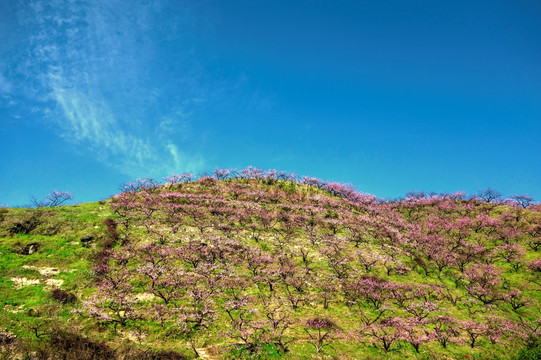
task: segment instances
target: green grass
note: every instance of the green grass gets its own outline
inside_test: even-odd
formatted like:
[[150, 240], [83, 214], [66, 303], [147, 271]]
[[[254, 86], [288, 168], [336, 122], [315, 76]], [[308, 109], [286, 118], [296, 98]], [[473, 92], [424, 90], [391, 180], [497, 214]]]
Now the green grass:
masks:
[[[93, 271], [100, 248], [100, 242], [108, 236], [104, 221], [108, 218], [120, 218], [110, 209], [111, 201], [47, 209], [9, 209], [3, 212], [0, 227], [0, 328], [18, 335], [22, 342], [44, 344], [48, 335], [36, 338], [35, 329], [51, 329], [52, 324], [83, 334], [88, 338], [105, 341], [113, 348], [132, 347], [136, 348], [171, 349], [193, 357], [187, 339], [180, 335], [174, 321], [163, 328], [151, 317], [134, 322], [123, 328], [105, 324], [87, 316], [83, 317], [73, 312], [83, 308], [83, 303], [96, 293], [96, 283]], [[219, 313], [216, 321], [208, 331], [202, 332], [196, 340], [199, 345], [209, 348], [215, 346], [223, 358], [298, 359], [463, 359], [504, 359], [514, 355], [523, 344], [516, 338], [502, 345], [493, 345], [483, 337], [473, 350], [466, 344], [450, 344], [445, 351], [436, 341], [421, 345], [419, 354], [409, 343], [399, 342], [387, 353], [368, 341], [354, 338], [361, 324], [360, 317], [347, 307], [342, 295], [336, 295], [327, 310], [315, 296], [316, 285], [309, 290], [312, 297], [305, 306], [290, 312], [293, 325], [287, 332], [289, 337], [294, 340], [284, 355], [275, 344], [260, 344], [254, 355], [224, 336], [230, 326], [223, 311]], [[211, 188], [194, 183], [184, 184], [175, 189], [193, 193], [221, 194], [234, 204], [233, 197], [227, 191], [228, 187], [236, 184], [267, 192], [275, 191], [286, 196], [274, 202], [257, 204], [262, 209], [284, 214], [303, 212], [303, 201], [316, 195], [335, 201], [335, 205], [325, 205], [320, 219], [343, 219], [346, 212], [364, 215], [363, 209], [354, 209], [323, 191], [289, 182], [276, 181], [269, 184], [247, 180], [229, 181], [214, 184]], [[495, 265], [503, 270], [507, 286], [520, 287], [533, 304], [516, 312], [509, 306], [500, 306], [490, 311], [518, 322], [519, 316], [533, 322], [540, 314], [537, 306], [541, 299], [539, 288], [525, 286], [530, 275], [525, 268], [515, 271], [506, 262], [498, 260]], [[429, 267], [433, 274], [428, 278], [419, 267], [415, 267], [406, 275], [388, 274], [381, 262], [374, 266], [373, 273], [379, 277], [399, 283], [422, 285], [435, 284], [448, 287], [455, 296], [467, 296], [465, 289], [455, 287], [456, 270], [445, 269], [440, 274], [434, 266]], [[323, 316], [335, 322], [340, 329], [321, 353], [317, 354], [302, 326], [304, 319]], [[243, 245], [270, 254], [278, 252], [277, 233], [272, 231], [261, 231], [261, 240], [256, 242], [238, 221], [230, 225], [238, 231], [233, 233]], [[302, 262], [297, 248], [311, 248], [306, 231], [297, 227], [282, 249], [297, 265]], [[51, 297], [52, 288], [44, 282], [51, 280], [63, 280], [60, 288], [78, 296], [74, 304], [62, 304]], [[316, 246], [311, 254], [313, 273], [328, 275], [332, 273], [325, 257]], [[440, 299], [441, 312], [462, 319], [469, 318], [468, 309], [463, 302], [454, 307], [448, 300]], [[134, 226], [130, 234], [130, 241], [145, 243], [153, 240], [142, 226]], [[40, 285], [17, 288], [11, 278], [39, 279]], [[51, 276], [41, 275], [37, 269], [24, 268], [24, 266], [57, 268], [61, 272]], [[367, 247], [382, 255], [381, 244], [375, 237], [368, 237]], [[199, 230], [193, 228], [194, 221], [190, 220], [181, 230], [178, 236], [192, 232], [200, 237]], [[23, 249], [33, 243], [39, 244], [39, 250], [29, 255], [22, 254]], [[145, 335], [142, 344], [130, 339], [128, 335], [138, 331]], [[352, 274], [361, 274], [365, 272], [362, 265], [352, 260]], [[132, 281], [138, 294], [146, 291], [142, 279]], [[245, 289], [247, 295], [258, 296], [261, 290], [252, 284]], [[215, 299], [215, 309], [221, 310], [228, 299], [224, 296]], [[353, 258], [357, 248], [349, 243], [343, 253]], [[525, 261], [537, 258], [540, 254], [527, 250]], [[89, 235], [95, 239], [85, 247], [80, 239]], [[136, 260], [130, 259], [129, 267], [135, 274], [138, 266]], [[250, 271], [237, 265], [238, 273], [247, 277]], [[396, 259], [409, 264], [412, 259], [400, 254]], [[320, 228], [317, 235], [329, 237], [329, 230]], [[493, 212], [494, 216], [507, 210], [499, 206]], [[30, 231], [12, 232], [29, 224]], [[146, 306], [160, 301], [150, 300], [138, 305]], [[336, 235], [347, 236], [346, 230], [339, 229]], [[366, 312], [372, 307], [363, 303], [360, 307]], [[406, 316], [404, 310], [396, 310], [397, 315]], [[187, 242], [171, 236], [183, 246]], [[474, 310], [482, 310], [483, 306], [477, 305]], [[264, 316], [256, 313], [255, 318]], [[213, 230], [205, 230], [209, 235]], [[488, 314], [480, 313], [483, 318]]]

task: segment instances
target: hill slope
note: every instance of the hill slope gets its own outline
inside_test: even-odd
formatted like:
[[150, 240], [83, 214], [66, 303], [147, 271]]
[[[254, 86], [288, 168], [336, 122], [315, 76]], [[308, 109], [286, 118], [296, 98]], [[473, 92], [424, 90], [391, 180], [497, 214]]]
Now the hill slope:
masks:
[[350, 187], [303, 177], [301, 181], [288, 174], [257, 172], [253, 167], [233, 178], [226, 171], [194, 181], [186, 176], [171, 177], [165, 186], [146, 181], [126, 186], [125, 191], [107, 201], [48, 209], [2, 209], [0, 216], [0, 296], [1, 352], [9, 357], [51, 358], [192, 358], [198, 356], [209, 358], [340, 358], [347, 359], [378, 358], [510, 358], [526, 346], [534, 347], [540, 333], [541, 212], [538, 207], [488, 202], [456, 195], [411, 197], [395, 202], [383, 202], [356, 192]]

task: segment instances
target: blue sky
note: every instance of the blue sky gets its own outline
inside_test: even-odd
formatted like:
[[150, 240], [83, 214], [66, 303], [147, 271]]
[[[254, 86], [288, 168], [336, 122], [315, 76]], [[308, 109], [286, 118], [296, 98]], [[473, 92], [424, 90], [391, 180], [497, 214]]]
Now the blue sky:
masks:
[[361, 191], [388, 198], [403, 196], [409, 191], [462, 192], [472, 193], [491, 187], [505, 194], [528, 193], [541, 201], [541, 5], [536, 1], [265, 1], [261, 0], [237, 1], [35, 0], [31, 1], [0, 1], [0, 205], [23, 206], [32, 195], [42, 198], [53, 189], [72, 191], [76, 202], [100, 200], [118, 192], [119, 185], [133, 179], [151, 177], [159, 180], [173, 173], [211, 171], [215, 168], [241, 168], [251, 165], [266, 169], [272, 168], [355, 185]]

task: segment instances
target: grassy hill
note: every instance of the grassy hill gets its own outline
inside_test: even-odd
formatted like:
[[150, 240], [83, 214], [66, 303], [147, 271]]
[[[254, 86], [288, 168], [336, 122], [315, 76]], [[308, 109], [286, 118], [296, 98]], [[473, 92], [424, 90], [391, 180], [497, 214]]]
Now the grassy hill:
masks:
[[126, 185], [123, 192], [109, 200], [72, 206], [30, 209], [0, 209], [0, 357], [26, 359], [186, 359], [199, 357], [210, 359], [263, 358], [280, 359], [488, 359], [536, 356], [541, 332], [541, 259], [541, 206], [528, 203], [464, 197], [460, 194], [430, 196], [416, 193], [399, 201], [381, 201], [340, 184], [249, 168], [235, 174], [223, 170], [196, 180], [187, 175], [170, 177], [163, 186], [148, 180]]

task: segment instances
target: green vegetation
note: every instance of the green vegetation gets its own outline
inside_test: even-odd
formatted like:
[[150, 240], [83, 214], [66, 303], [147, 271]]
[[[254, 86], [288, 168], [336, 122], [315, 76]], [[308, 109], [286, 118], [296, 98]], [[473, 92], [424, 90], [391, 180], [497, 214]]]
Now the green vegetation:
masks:
[[299, 180], [288, 174], [265, 173], [252, 169], [233, 178], [226, 172], [194, 181], [190, 176], [171, 177], [165, 186], [147, 181], [127, 185], [124, 192], [107, 201], [70, 206], [32, 209], [0, 209], [0, 357], [27, 359], [178, 359], [199, 357], [210, 359], [384, 359], [528, 359], [539, 358], [539, 336], [541, 331], [540, 290], [541, 210], [538, 205], [452, 195], [426, 196], [417, 193], [397, 202], [380, 202], [347, 186], [306, 178]]

